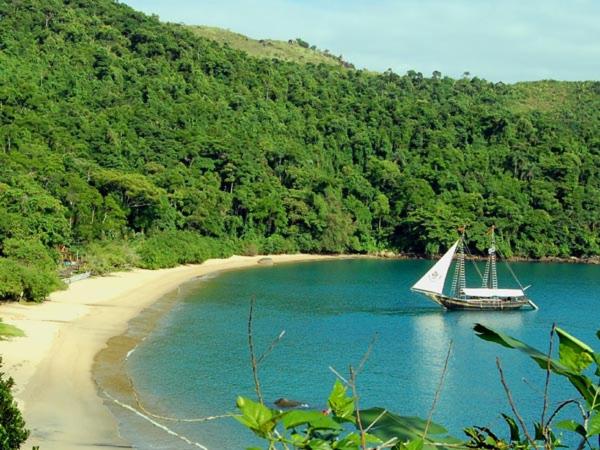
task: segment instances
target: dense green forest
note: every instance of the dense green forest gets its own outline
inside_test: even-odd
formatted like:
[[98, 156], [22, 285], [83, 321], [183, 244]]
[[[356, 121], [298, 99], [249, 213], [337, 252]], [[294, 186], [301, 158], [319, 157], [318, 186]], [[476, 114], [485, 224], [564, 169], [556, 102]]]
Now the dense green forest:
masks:
[[435, 72], [428, 78], [417, 72], [377, 74], [327, 65], [302, 64], [255, 57], [193, 34], [183, 26], [164, 23], [110, 0], [4, 0], [0, 8], [0, 298], [25, 297], [39, 299], [59, 285], [56, 270], [62, 248], [80, 256], [97, 271], [130, 265], [161, 267], [233, 252], [371, 252], [383, 249], [434, 255], [455, 238], [457, 226], [468, 224], [471, 248], [483, 251], [486, 227], [496, 224], [501, 242], [498, 247], [506, 256], [590, 256], [600, 254], [600, 82], [491, 83], [469, 75], [456, 80]]

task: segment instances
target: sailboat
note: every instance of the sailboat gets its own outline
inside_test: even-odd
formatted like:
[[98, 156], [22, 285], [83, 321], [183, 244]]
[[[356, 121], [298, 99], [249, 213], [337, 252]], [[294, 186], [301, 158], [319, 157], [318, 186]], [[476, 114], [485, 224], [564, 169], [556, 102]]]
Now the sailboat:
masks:
[[[422, 293], [438, 304], [447, 309], [478, 310], [514, 310], [526, 307], [538, 309], [537, 305], [525, 295], [525, 291], [529, 286], [523, 288], [509, 266], [510, 271], [520, 288], [498, 288], [497, 266], [497, 253], [495, 243], [494, 226], [490, 229], [491, 239], [485, 271], [481, 277], [482, 281], [481, 287], [466, 287], [464, 230], [460, 237], [434, 265], [411, 287], [412, 291]], [[449, 294], [443, 294], [447, 276], [454, 259], [456, 259], [453, 279]]]

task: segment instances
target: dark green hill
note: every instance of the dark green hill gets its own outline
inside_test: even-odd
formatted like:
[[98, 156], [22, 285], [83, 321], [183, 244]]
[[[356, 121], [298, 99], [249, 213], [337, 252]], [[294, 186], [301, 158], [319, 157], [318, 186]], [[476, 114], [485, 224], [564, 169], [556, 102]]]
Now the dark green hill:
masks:
[[600, 82], [545, 82], [508, 85], [476, 79], [426, 78], [414, 71], [402, 76], [389, 72], [377, 75], [329, 66], [260, 59], [197, 36], [182, 26], [166, 24], [110, 0], [13, 0], [0, 3], [0, 237], [4, 259], [0, 259], [0, 297], [13, 296], [32, 275], [26, 272], [41, 243], [47, 250], [63, 246], [86, 253], [90, 262], [107, 247], [132, 250], [102, 261], [102, 267], [136, 262], [152, 267], [200, 259], [213, 250], [162, 260], [160, 256], [176, 247], [168, 241], [206, 236], [247, 251], [367, 252], [383, 248], [430, 254], [439, 252], [452, 240], [459, 225], [469, 223], [474, 247], [483, 250], [482, 233], [491, 224], [498, 226], [503, 253], [532, 257], [600, 254]]

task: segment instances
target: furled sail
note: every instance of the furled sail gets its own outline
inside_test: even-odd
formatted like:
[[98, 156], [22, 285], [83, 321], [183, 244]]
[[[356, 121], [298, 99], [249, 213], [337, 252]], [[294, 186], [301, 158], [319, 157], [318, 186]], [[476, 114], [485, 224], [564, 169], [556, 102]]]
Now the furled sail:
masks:
[[454, 244], [427, 273], [412, 286], [413, 290], [429, 293], [441, 294], [443, 290], [446, 277], [458, 244], [460, 240], [459, 238]]
[[516, 297], [524, 297], [525, 293], [521, 289], [517, 289], [481, 288], [464, 288], [463, 292], [466, 296], [473, 297], [487, 298], [496, 297]]

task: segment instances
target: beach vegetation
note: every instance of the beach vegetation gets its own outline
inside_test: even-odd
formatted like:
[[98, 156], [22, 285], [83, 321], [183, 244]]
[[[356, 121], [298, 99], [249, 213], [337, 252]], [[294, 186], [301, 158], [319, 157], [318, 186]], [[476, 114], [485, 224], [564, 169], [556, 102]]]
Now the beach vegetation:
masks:
[[19, 328], [13, 325], [4, 323], [0, 317], [0, 340], [3, 340], [14, 337], [22, 337], [26, 334]]
[[170, 267], [182, 264], [200, 263], [210, 258], [228, 257], [233, 254], [227, 242], [188, 231], [165, 231], [156, 233], [149, 237], [139, 240], [136, 244], [140, 267], [151, 269]]
[[8, 238], [3, 243], [3, 253], [7, 259], [0, 259], [0, 279], [6, 280], [6, 289], [0, 287], [0, 298], [10, 299], [21, 298], [38, 302], [44, 300], [50, 292], [61, 288], [63, 284], [58, 277], [57, 270], [57, 262], [58, 256], [57, 252], [45, 247], [40, 240], [30, 238], [26, 239]]
[[24, 420], [21, 413], [18, 408], [12, 394], [12, 390], [14, 386], [14, 380], [10, 377], [6, 378], [4, 372], [1, 371], [2, 367], [2, 359], [0, 356], [0, 450], [15, 450], [20, 448], [22, 443], [28, 438], [29, 432], [26, 428]]
[[119, 240], [103, 240], [91, 242], [82, 248], [80, 253], [84, 269], [96, 275], [102, 275], [114, 271], [128, 270], [139, 266], [139, 256], [135, 250], [130, 240], [121, 239]]

